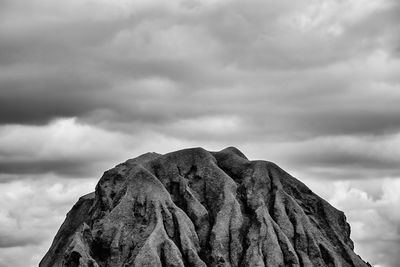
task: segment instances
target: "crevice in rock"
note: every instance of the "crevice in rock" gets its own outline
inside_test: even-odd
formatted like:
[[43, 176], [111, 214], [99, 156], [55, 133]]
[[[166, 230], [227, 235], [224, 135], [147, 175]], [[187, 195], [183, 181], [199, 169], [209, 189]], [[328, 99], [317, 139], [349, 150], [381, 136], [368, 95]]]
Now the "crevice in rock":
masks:
[[163, 245], [161, 245], [160, 252], [159, 256], [161, 264], [162, 267], [167, 267], [168, 265], [168, 261], [167, 263], [165, 253]]
[[181, 252], [182, 254], [182, 259], [184, 263], [185, 266], [189, 266], [188, 264], [188, 260], [187, 256], [188, 256], [184, 251], [182, 247], [182, 242], [180, 230], [178, 218], [176, 216], [174, 212], [171, 212], [174, 225], [175, 225], [174, 229], [175, 231], [173, 240], [175, 244]]
[[101, 239], [95, 239], [92, 244], [91, 251], [92, 251], [92, 255], [96, 262], [102, 267], [107, 265], [107, 262], [111, 255], [110, 246]]
[[81, 256], [78, 252], [74, 251], [72, 252], [71, 252], [69, 256], [66, 260], [65, 265], [65, 267], [79, 267], [80, 265], [80, 260]]
[[335, 262], [334, 258], [331, 254], [331, 253], [324, 245], [320, 244], [319, 245], [319, 249], [323, 260], [327, 267], [335, 267]]
[[246, 185], [243, 183], [237, 187], [237, 192], [236, 196], [239, 203], [243, 218], [243, 223], [240, 234], [242, 242], [242, 252], [240, 256], [239, 257], [239, 266], [244, 266], [243, 264], [244, 262], [246, 253], [251, 244], [247, 237], [247, 233], [248, 233], [252, 223], [256, 221], [256, 215], [254, 210], [248, 205], [247, 196], [247, 190]]

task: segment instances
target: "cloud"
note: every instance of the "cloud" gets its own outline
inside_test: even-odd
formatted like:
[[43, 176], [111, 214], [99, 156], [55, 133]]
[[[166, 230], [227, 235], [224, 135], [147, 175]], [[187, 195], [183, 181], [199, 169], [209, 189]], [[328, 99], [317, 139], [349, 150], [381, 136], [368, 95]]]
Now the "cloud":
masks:
[[83, 178], [98, 178], [102, 172], [128, 159], [150, 151], [164, 153], [184, 147], [195, 146], [196, 142], [187, 142], [145, 129], [139, 129], [133, 134], [128, 134], [118, 131], [108, 130], [79, 121], [75, 118], [63, 118], [52, 121], [45, 125], [4, 125], [0, 126], [0, 179], [0, 183], [18, 180], [31, 175], [52, 174], [66, 178], [76, 179]]
[[78, 123], [74, 118], [55, 120], [45, 126], [4, 125], [0, 127], [0, 145], [2, 149], [0, 153], [0, 172], [7, 174], [17, 174], [21, 173], [34, 174], [50, 172], [79, 176], [86, 176], [105, 162], [109, 162], [127, 152], [123, 146], [130, 143], [133, 145], [134, 141], [130, 142], [127, 136], [117, 132], [110, 132], [87, 125]]
[[331, 203], [340, 208], [345, 210], [348, 218], [352, 226], [352, 237], [355, 242], [357, 251], [373, 264], [377, 266], [395, 266], [400, 260], [399, 252], [400, 244], [400, 215], [396, 212], [400, 207], [400, 199], [398, 193], [400, 189], [400, 179], [394, 179], [386, 178], [381, 181], [379, 186], [375, 187], [375, 191], [380, 191], [380, 197], [375, 199], [362, 188], [368, 186], [368, 182], [362, 182], [354, 185], [351, 181], [343, 182], [337, 182], [335, 185], [334, 194], [331, 199]]
[[92, 179], [77, 180], [63, 179], [54, 175], [42, 175], [38, 176], [30, 175], [30, 179], [25, 178], [7, 182], [2, 184], [0, 188], [0, 232], [0, 266], [8, 266], [11, 264], [14, 266], [36, 266], [48, 248], [55, 234], [65, 217], [66, 212], [71, 208], [71, 204], [77, 201], [79, 197], [94, 190], [96, 180]]
[[251, 158], [256, 159], [260, 158], [270, 160], [276, 162], [283, 168], [301, 179], [317, 179], [321, 182], [331, 180], [355, 180], [355, 179], [372, 181], [384, 177], [400, 177], [399, 164], [399, 149], [400, 135], [398, 134], [370, 136], [347, 135], [343, 136], [325, 136], [312, 138], [304, 140], [300, 139], [296, 139], [289, 141], [277, 141], [273, 140], [260, 142], [256, 141], [247, 140], [243, 142], [243, 149]]
[[[75, 1], [54, 4], [50, 1], [30, 1], [29, 8], [17, 1], [5, 1], [4, 23], [0, 30], [0, 36], [6, 41], [0, 48], [6, 58], [2, 59], [0, 119], [3, 123], [43, 124], [57, 117], [78, 117], [105, 127], [120, 129], [132, 133], [138, 128], [145, 127], [175, 136], [184, 134], [176, 130], [176, 124], [183, 120], [194, 120], [214, 116], [234, 116], [247, 122], [236, 135], [246, 134], [261, 139], [266, 134], [276, 138], [308, 137], [329, 134], [378, 134], [399, 131], [398, 82], [399, 60], [393, 57], [392, 37], [396, 31], [398, 4], [393, 1], [346, 1], [330, 2], [254, 1], [243, 3], [239, 1], [203, 2], [193, 1], [189, 3], [152, 1], [148, 3], [120, 1], [81, 2]], [[374, 23], [381, 26], [386, 30], [370, 30]]]

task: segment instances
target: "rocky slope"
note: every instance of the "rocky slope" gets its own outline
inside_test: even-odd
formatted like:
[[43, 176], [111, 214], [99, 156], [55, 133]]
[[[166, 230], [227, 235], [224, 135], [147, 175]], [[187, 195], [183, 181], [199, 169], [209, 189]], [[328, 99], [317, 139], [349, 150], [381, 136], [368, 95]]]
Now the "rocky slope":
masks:
[[288, 174], [273, 163], [265, 161], [249, 161], [237, 148], [228, 148], [218, 152], [209, 152], [201, 148], [192, 148], [163, 155], [149, 153], [127, 161], [104, 173], [97, 186], [95, 192], [81, 197], [68, 214], [47, 253], [40, 263], [40, 267], [55, 266], [164, 266], [168, 267], [189, 266], [264, 266], [268, 267], [283, 266], [349, 266], [365, 267], [369, 265], [353, 252], [353, 243], [350, 239], [350, 228], [343, 213], [316, 195], [302, 183]]

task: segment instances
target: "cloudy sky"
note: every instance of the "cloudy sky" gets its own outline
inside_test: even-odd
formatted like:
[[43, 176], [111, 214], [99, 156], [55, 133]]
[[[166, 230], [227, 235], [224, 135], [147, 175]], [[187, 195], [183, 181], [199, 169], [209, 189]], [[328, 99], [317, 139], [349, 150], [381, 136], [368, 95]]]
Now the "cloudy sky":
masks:
[[210, 150], [220, 150], [227, 146], [236, 146], [252, 159], [264, 159], [276, 162], [338, 208], [344, 210], [351, 225], [356, 252], [376, 267], [396, 267], [400, 261], [400, 3], [396, 0], [168, 0], [0, 0], [0, 266], [35, 267], [47, 250], [66, 213], [81, 195], [91, 192], [104, 171], [125, 160], [149, 151], [163, 153], [187, 147], [200, 146]]

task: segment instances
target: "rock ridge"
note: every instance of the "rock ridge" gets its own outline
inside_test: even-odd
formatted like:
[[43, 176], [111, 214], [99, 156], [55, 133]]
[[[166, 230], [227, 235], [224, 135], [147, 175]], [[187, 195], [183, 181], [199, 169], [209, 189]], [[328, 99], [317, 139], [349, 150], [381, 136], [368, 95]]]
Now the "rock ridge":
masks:
[[343, 212], [336, 209], [274, 163], [260, 160], [250, 161], [238, 148], [230, 147], [218, 152], [210, 152], [200, 148], [190, 148], [166, 154], [148, 153], [120, 164], [104, 173], [93, 192], [80, 198], [67, 215], [50, 248], [40, 263], [39, 267], [60, 266], [104, 267], [109, 266], [161, 266], [169, 267], [198, 266], [236, 267], [240, 266], [269, 267], [291, 266], [295, 267], [310, 266], [358, 267], [371, 266], [354, 253], [354, 247], [350, 237], [350, 227]]

